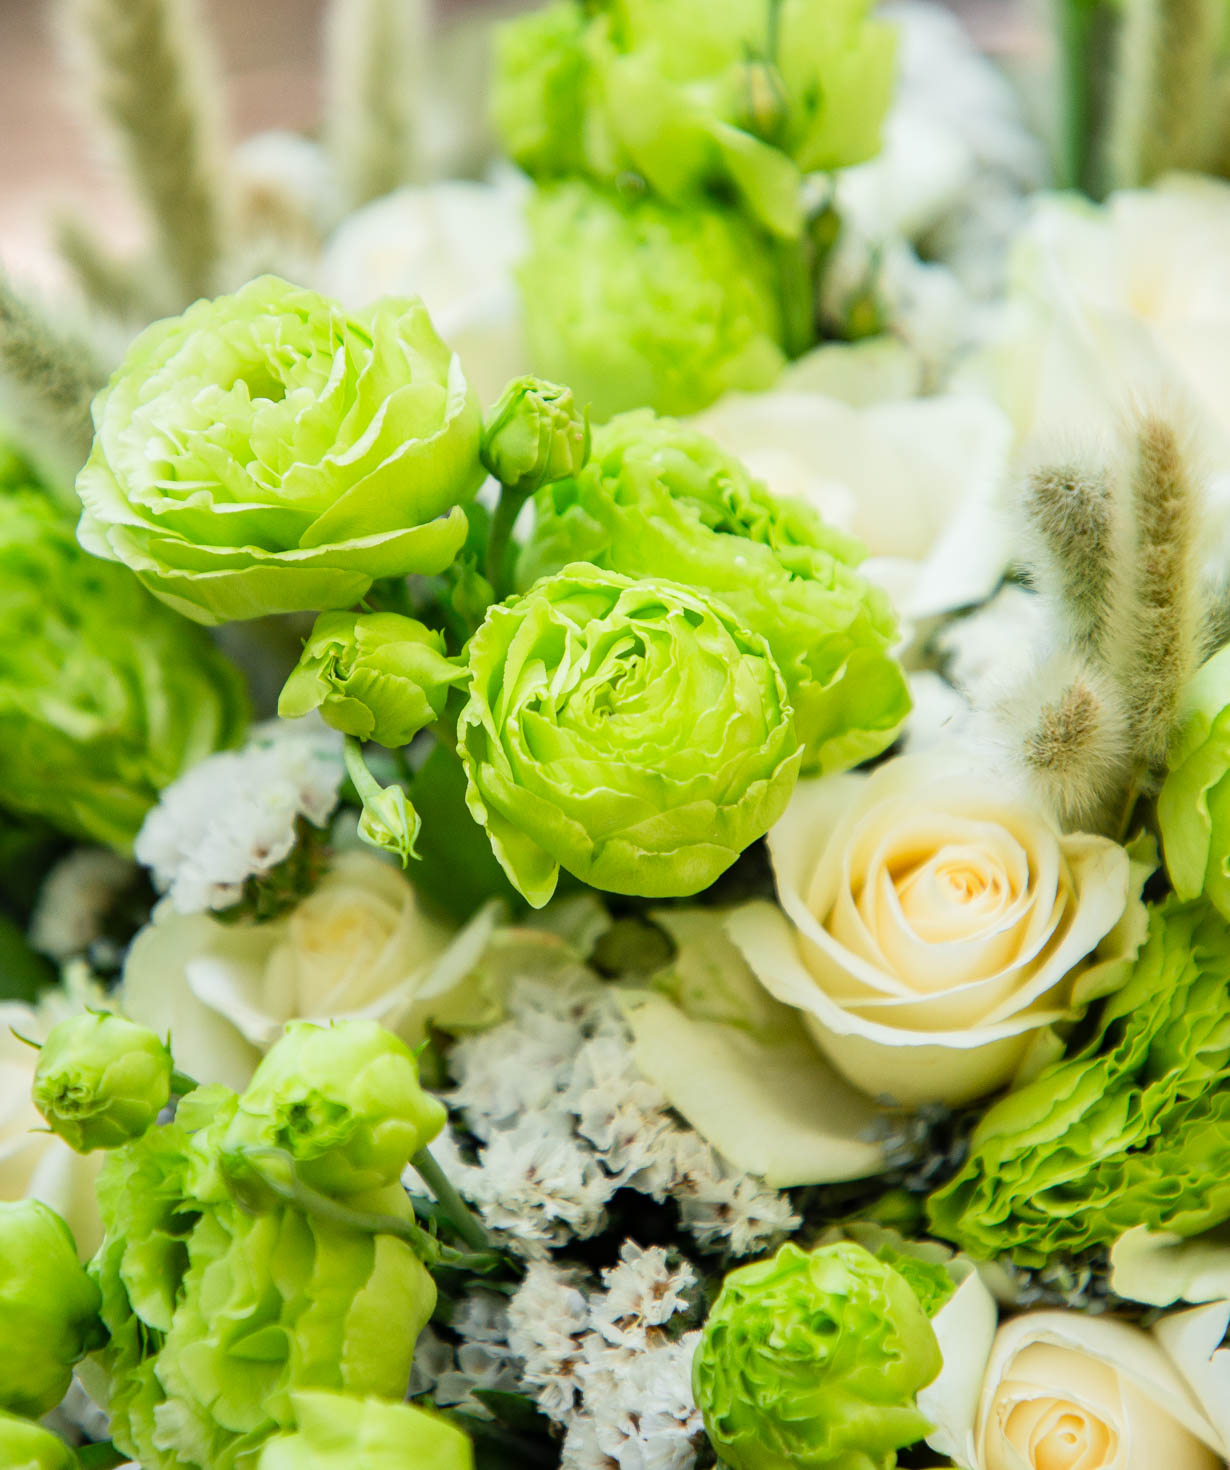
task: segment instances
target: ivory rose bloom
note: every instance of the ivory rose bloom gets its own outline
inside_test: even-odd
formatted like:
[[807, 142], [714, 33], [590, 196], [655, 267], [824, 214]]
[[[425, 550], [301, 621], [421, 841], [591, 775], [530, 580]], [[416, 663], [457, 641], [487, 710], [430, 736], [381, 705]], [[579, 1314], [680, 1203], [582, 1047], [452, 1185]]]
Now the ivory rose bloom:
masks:
[[1102, 837], [1060, 834], [1038, 811], [946, 750], [893, 759], [874, 771], [801, 782], [785, 814], [767, 836], [782, 909], [760, 901], [737, 911], [729, 920], [732, 936], [771, 995], [798, 1009], [832, 1064], [862, 1091], [910, 1105], [931, 1101], [961, 1104], [1007, 1084], [1046, 1029], [1086, 998], [1095, 980], [1078, 969], [1124, 915], [1129, 901], [1130, 863], [1124, 849]]
[[374, 855], [353, 850], [340, 855], [318, 887], [285, 918], [269, 923], [229, 925], [205, 915], [178, 915], [164, 904], [134, 942], [124, 968], [124, 1014], [164, 1035], [170, 1031], [176, 1064], [199, 1080], [244, 1088], [261, 1057], [290, 1020], [369, 1019], [378, 1021], [413, 1045], [423, 1038], [428, 1022], [483, 1021], [483, 1000], [464, 984], [475, 970], [495, 923], [495, 908], [483, 909], [459, 934], [424, 913], [412, 886], [400, 871]]

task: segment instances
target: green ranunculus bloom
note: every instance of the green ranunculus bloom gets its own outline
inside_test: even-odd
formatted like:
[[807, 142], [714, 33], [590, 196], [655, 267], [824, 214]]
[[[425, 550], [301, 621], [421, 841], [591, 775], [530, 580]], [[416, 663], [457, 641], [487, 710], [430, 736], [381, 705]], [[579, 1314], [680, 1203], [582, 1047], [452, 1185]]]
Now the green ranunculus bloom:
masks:
[[34, 1077], [32, 1100], [50, 1127], [79, 1153], [120, 1146], [152, 1126], [170, 1097], [173, 1064], [170, 1052], [154, 1032], [109, 1013], [87, 1012], [64, 1020], [53, 1028], [41, 1050]]
[[522, 587], [570, 562], [583, 561], [633, 577], [667, 577], [722, 599], [745, 627], [764, 635], [786, 680], [807, 771], [826, 773], [847, 769], [887, 748], [911, 708], [906, 679], [891, 651], [898, 628], [886, 596], [856, 573], [863, 549], [852, 539], [826, 526], [808, 505], [776, 497], [748, 475], [741, 463], [700, 432], [644, 411], [621, 416], [595, 432], [592, 456], [580, 476], [545, 487], [535, 499], [536, 523], [518, 565], [517, 582]]
[[224, 1148], [277, 1147], [294, 1157], [304, 1180], [316, 1188], [338, 1196], [368, 1191], [397, 1182], [413, 1156], [438, 1134], [447, 1118], [444, 1106], [421, 1087], [415, 1056], [401, 1040], [375, 1022], [354, 1020], [323, 1026], [294, 1021], [258, 1067], [226, 1134]]
[[0, 497], [0, 806], [41, 816], [69, 834], [127, 850], [159, 791], [199, 759], [239, 739], [248, 715], [240, 676], [202, 633], [152, 600], [125, 570], [100, 563], [77, 546], [71, 524], [41, 494], [18, 491]]
[[705, 1326], [693, 1365], [693, 1389], [718, 1458], [734, 1470], [892, 1470], [896, 1450], [921, 1439], [931, 1426], [916, 1406], [916, 1394], [936, 1377], [942, 1364], [940, 1350], [928, 1318], [910, 1286], [897, 1272], [851, 1241], [806, 1252], [788, 1243], [773, 1257], [730, 1272]]
[[599, 420], [646, 403], [662, 412], [685, 414], [701, 410], [730, 389], [759, 391], [770, 387], [783, 367], [783, 321], [774, 264], [764, 238], [730, 212], [702, 205], [680, 210], [651, 198], [624, 198], [578, 179], [540, 189], [528, 207], [532, 246], [518, 274], [532, 363], [545, 377], [568, 384]]
[[1226, 919], [1230, 921], [1230, 648], [1224, 648], [1197, 672], [1184, 694], [1180, 728], [1169, 758], [1170, 770], [1157, 801], [1166, 865], [1176, 892], [1187, 901], [1204, 893]]
[[529, 375], [510, 382], [486, 420], [482, 448], [482, 461], [491, 474], [513, 493], [526, 496], [547, 483], [579, 472], [588, 457], [590, 442], [588, 416], [579, 409], [571, 389]]
[[298, 1431], [268, 1440], [255, 1470], [471, 1470], [474, 1455], [467, 1435], [440, 1416], [409, 1405], [319, 1391], [293, 1394]]
[[686, 896], [706, 888], [781, 815], [795, 784], [802, 755], [781, 674], [764, 642], [717, 601], [666, 581], [639, 581], [576, 564], [492, 610], [469, 645], [470, 696], [458, 723], [458, 746], [468, 777], [467, 801], [514, 886], [536, 907], [547, 903], [562, 868], [598, 888], [643, 896]]
[[966, 1165], [928, 1202], [932, 1230], [982, 1260], [1006, 1254], [1023, 1266], [1041, 1267], [1059, 1254], [1108, 1244], [1134, 1226], [1192, 1236], [1230, 1219], [1230, 939], [1224, 921], [1204, 900], [1185, 905], [1172, 899], [1151, 914], [1149, 937], [1125, 986], [1105, 1002], [1094, 1038], [1077, 1054], [1053, 1064], [1032, 1081], [991, 1106], [972, 1136]]
[[576, 0], [558, 4], [508, 24], [500, 38], [493, 111], [512, 157], [537, 178], [584, 174], [611, 186], [623, 175], [637, 175], [660, 197], [688, 208], [705, 197], [734, 195], [746, 212], [775, 234], [793, 238], [802, 230], [802, 174], [860, 163], [876, 154], [894, 83], [895, 35], [891, 26], [868, 18], [869, 0], [658, 0], [652, 5], [626, 0], [595, 6]]
[[320, 295], [266, 275], [231, 296], [195, 303], [182, 316], [153, 324], [139, 336], [94, 408], [96, 443], [77, 485], [84, 507], [79, 536], [91, 552], [125, 562], [154, 593], [188, 617], [210, 624], [280, 612], [343, 608], [360, 600], [376, 578], [444, 571], [464, 541], [467, 521], [461, 507], [484, 478], [478, 454], [482, 414], [457, 359], [437, 335], [420, 300], [384, 299], [351, 316]]
[[278, 710], [282, 718], [297, 718], [317, 708], [328, 725], [361, 740], [371, 740], [390, 748], [401, 747], [442, 716], [450, 687], [464, 679], [464, 671], [446, 657], [443, 636], [411, 618], [392, 613], [359, 614], [331, 611], [318, 616], [299, 661], [280, 694]]
[[62, 1439], [41, 1425], [28, 1419], [0, 1411], [0, 1463], [8, 1470], [77, 1470], [79, 1463], [77, 1455]]
[[0, 1200], [0, 1409], [36, 1419], [60, 1403], [71, 1381], [73, 1365], [100, 1342], [100, 1294], [79, 1261], [71, 1230], [57, 1214], [39, 1201], [27, 1199], [14, 1202]]

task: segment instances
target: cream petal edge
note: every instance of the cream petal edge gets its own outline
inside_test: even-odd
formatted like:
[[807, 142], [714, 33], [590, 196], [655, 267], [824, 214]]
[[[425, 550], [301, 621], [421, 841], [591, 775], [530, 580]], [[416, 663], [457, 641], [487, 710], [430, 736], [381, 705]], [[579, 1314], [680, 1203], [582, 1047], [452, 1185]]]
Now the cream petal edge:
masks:
[[985, 1373], [997, 1329], [998, 1311], [994, 1298], [976, 1271], [972, 1270], [931, 1322], [943, 1357], [943, 1367], [935, 1381], [917, 1394], [918, 1407], [934, 1426], [926, 1437], [926, 1444], [963, 1466], [976, 1466], [974, 1432]]
[[1110, 1253], [1110, 1286], [1117, 1295], [1147, 1305], [1163, 1307], [1181, 1301], [1197, 1304], [1230, 1299], [1230, 1242], [1219, 1238], [1183, 1237], [1167, 1232], [1153, 1232], [1143, 1226], [1128, 1231], [1113, 1244]]
[[1167, 1315], [1153, 1327], [1154, 1335], [1199, 1402], [1219, 1440], [1217, 1448], [1223, 1459], [1230, 1459], [1230, 1350], [1220, 1346], [1230, 1325], [1230, 1299]]

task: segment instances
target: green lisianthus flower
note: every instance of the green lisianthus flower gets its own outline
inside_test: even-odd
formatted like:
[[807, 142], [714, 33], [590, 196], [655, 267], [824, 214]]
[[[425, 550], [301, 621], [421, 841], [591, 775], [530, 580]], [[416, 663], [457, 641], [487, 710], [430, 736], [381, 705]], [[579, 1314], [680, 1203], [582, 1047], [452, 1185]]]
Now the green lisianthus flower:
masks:
[[297, 718], [317, 708], [328, 725], [361, 740], [371, 740], [390, 748], [401, 747], [442, 716], [450, 688], [464, 678], [464, 672], [446, 657], [443, 636], [411, 618], [392, 613], [359, 614], [332, 611], [318, 616], [298, 663], [288, 679], [279, 698], [278, 711], [281, 718]]
[[481, 454], [488, 471], [513, 493], [526, 496], [547, 483], [577, 473], [587, 460], [590, 442], [588, 419], [578, 406], [571, 389], [530, 375], [511, 381], [485, 420]]
[[110, 1013], [86, 1012], [57, 1023], [42, 1046], [33, 1082], [33, 1102], [52, 1129], [79, 1153], [120, 1146], [152, 1126], [170, 1097], [173, 1064], [170, 1052], [154, 1032]]
[[505, 604], [491, 608], [469, 646], [470, 696], [458, 722], [458, 747], [468, 778], [467, 802], [511, 881], [534, 907], [549, 901], [561, 867], [595, 887], [643, 896], [683, 896], [704, 890], [780, 816], [795, 785], [801, 753], [782, 677], [763, 640], [747, 631], [721, 603], [666, 581], [638, 581], [575, 564]]
[[517, 564], [517, 582], [523, 587], [571, 562], [584, 561], [632, 577], [667, 577], [723, 600], [743, 626], [765, 637], [784, 676], [807, 771], [826, 773], [847, 769], [887, 748], [911, 708], [905, 676], [891, 651], [898, 628], [886, 595], [856, 573], [863, 551], [856, 541], [826, 526], [808, 505], [776, 497], [749, 476], [741, 463], [700, 432], [644, 411], [623, 415], [595, 432], [590, 460], [579, 476], [545, 487], [535, 499], [535, 526]]
[[35, 1199], [0, 1201], [0, 1409], [38, 1419], [61, 1402], [71, 1380], [73, 1366], [100, 1341], [100, 1293], [78, 1260], [75, 1242], [67, 1225], [54, 1211]]
[[1158, 798], [1157, 806], [1167, 868], [1176, 892], [1187, 901], [1204, 893], [1224, 917], [1230, 921], [1230, 648], [1223, 649], [1201, 667], [1184, 692], [1179, 731], [1169, 758], [1170, 769]]
[[399, 1180], [414, 1154], [426, 1146], [446, 1123], [444, 1105], [421, 1088], [415, 1056], [400, 1039], [373, 1021], [350, 1020], [325, 1026], [293, 1021], [259, 1066], [224, 1137], [224, 1150], [267, 1147], [283, 1149], [295, 1159], [302, 1178], [314, 1187], [337, 1196], [379, 1189]]
[[0, 496], [0, 806], [41, 816], [69, 834], [127, 850], [159, 791], [201, 758], [241, 737], [248, 710], [240, 676], [202, 633], [152, 600], [125, 570], [100, 563], [77, 546], [71, 524], [44, 497], [30, 490]]
[[889, 1470], [896, 1462], [895, 1451], [922, 1438], [930, 1426], [917, 1407], [915, 1395], [939, 1374], [941, 1353], [929, 1320], [910, 1286], [897, 1272], [851, 1241], [806, 1252], [788, 1243], [773, 1257], [730, 1272], [705, 1326], [693, 1365], [693, 1386], [708, 1434], [721, 1461], [735, 1470]]
[[19, 1416], [0, 1411], [0, 1463], [8, 1470], [77, 1470], [79, 1463], [77, 1455], [62, 1439], [41, 1425]]
[[1149, 935], [1127, 984], [1105, 1002], [1096, 1035], [1082, 1051], [1058, 1062], [990, 1108], [972, 1135], [967, 1163], [928, 1203], [932, 1233], [958, 1244], [979, 1260], [1006, 1254], [1023, 1266], [1040, 1267], [1059, 1254], [1108, 1244], [1134, 1226], [1191, 1236], [1230, 1219], [1230, 943], [1224, 920], [1204, 901], [1184, 905], [1172, 899], [1151, 914]]
[[577, 179], [540, 189], [529, 205], [531, 248], [518, 273], [532, 363], [547, 378], [569, 384], [598, 420], [646, 403], [665, 413], [697, 412], [731, 389], [758, 391], [770, 387], [783, 368], [783, 320], [774, 263], [763, 237], [727, 210], [701, 205], [679, 210], [652, 198], [624, 198]]
[[472, 1470], [473, 1452], [468, 1436], [440, 1416], [404, 1403], [393, 1403], [320, 1391], [293, 1394], [297, 1431], [267, 1441], [255, 1470], [375, 1470]]
[[100, 556], [123, 561], [163, 600], [194, 620], [210, 624], [280, 612], [343, 608], [359, 601], [377, 578], [442, 572], [466, 539], [466, 519], [461, 507], [483, 480], [478, 457], [481, 411], [456, 358], [438, 337], [420, 300], [383, 299], [352, 316], [317, 294], [266, 275], [229, 296], [194, 304], [182, 316], [153, 324], [140, 335], [95, 405], [96, 443], [77, 485], [84, 509], [79, 533], [83, 544]]

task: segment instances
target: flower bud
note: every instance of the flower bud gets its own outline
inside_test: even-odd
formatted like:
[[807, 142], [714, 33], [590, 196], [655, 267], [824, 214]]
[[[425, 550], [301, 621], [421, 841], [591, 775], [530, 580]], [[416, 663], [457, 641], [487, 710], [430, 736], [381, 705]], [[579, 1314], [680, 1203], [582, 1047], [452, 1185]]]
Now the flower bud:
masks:
[[402, 1041], [373, 1021], [341, 1021], [326, 1027], [294, 1021], [260, 1064], [223, 1141], [223, 1150], [269, 1147], [284, 1149], [296, 1160], [303, 1180], [320, 1191], [343, 1196], [378, 1188], [397, 1181], [411, 1160], [443, 1127], [446, 1115], [443, 1106], [421, 1088], [415, 1056]]
[[416, 733], [442, 717], [449, 688], [466, 676], [445, 656], [443, 637], [411, 618], [393, 613], [356, 614], [347, 612], [327, 612], [318, 617], [298, 663], [283, 688], [278, 707], [282, 718], [298, 718], [317, 708], [328, 725], [347, 734], [395, 749], [408, 743]]
[[85, 1011], [54, 1026], [40, 1052], [32, 1089], [34, 1103], [52, 1130], [79, 1153], [118, 1147], [147, 1131], [170, 1098], [173, 1064], [170, 1052], [154, 1032], [110, 1013]]
[[36, 1422], [0, 1411], [0, 1463], [8, 1470], [76, 1470], [80, 1463], [76, 1454], [62, 1439]]
[[308, 1391], [292, 1395], [298, 1431], [273, 1437], [264, 1447], [255, 1470], [350, 1470], [356, 1466], [369, 1470], [471, 1470], [474, 1452], [466, 1435], [440, 1416], [407, 1404], [326, 1391]]
[[528, 494], [547, 484], [579, 473], [588, 458], [590, 442], [588, 415], [577, 409], [572, 390], [531, 375], [511, 381], [487, 418], [482, 441], [481, 460], [490, 473], [516, 494]]
[[[38, 1419], [59, 1404], [70, 1384], [73, 1365], [101, 1342], [100, 1292], [79, 1262], [72, 1234], [60, 1216], [39, 1201], [27, 1199], [14, 1202], [0, 1201], [0, 1409]], [[10, 1465], [8, 1457], [0, 1454], [0, 1464]]]

